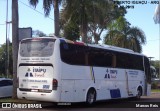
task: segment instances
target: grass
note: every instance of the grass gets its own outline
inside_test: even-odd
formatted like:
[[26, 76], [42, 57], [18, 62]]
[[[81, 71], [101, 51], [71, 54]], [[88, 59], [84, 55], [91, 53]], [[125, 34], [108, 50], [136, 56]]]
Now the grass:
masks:
[[0, 98], [0, 102], [4, 102], [2, 103], [7, 102], [22, 103], [35, 103], [37, 101], [31, 101], [22, 99], [18, 99], [6, 98]]
[[13, 77], [13, 75], [9, 74], [8, 77], [6, 77], [8, 76], [4, 74], [0, 74], [0, 78], [10, 78], [12, 79]]
[[160, 94], [160, 89], [152, 89], [151, 92], [159, 92]]

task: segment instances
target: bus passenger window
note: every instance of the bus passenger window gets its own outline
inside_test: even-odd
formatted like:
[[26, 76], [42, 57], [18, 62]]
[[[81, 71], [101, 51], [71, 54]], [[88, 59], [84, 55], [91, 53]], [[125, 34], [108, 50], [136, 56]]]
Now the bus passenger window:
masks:
[[116, 66], [116, 55], [112, 55], [112, 67], [115, 68]]

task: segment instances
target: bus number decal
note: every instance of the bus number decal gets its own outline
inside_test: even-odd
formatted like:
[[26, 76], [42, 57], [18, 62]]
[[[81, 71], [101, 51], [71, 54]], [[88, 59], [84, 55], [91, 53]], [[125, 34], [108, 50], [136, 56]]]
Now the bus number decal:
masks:
[[104, 78], [108, 79], [112, 79], [110, 78], [115, 79], [117, 78], [117, 70], [110, 70], [110, 72], [107, 68], [106, 72], [108, 73], [106, 73]]
[[43, 85], [43, 89], [49, 89], [50, 85]]

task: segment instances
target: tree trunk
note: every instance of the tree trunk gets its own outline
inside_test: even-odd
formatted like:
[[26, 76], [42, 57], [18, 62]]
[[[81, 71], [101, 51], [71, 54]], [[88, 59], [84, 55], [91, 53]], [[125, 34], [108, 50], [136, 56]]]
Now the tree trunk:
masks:
[[81, 30], [80, 34], [81, 32], [82, 42], [87, 43], [87, 28], [86, 24], [82, 24], [81, 26]]
[[[98, 44], [99, 38], [98, 37], [94, 37], [95, 43], [96, 44]], [[95, 36], [96, 36], [96, 35], [95, 34]]]
[[98, 42], [100, 39], [100, 38], [99, 34], [96, 33], [96, 29], [94, 32], [94, 36], [95, 44], [98, 44]]
[[55, 30], [55, 36], [59, 37], [59, 5], [58, 1], [60, 0], [54, 0], [54, 22], [55, 28], [54, 26]]
[[82, 13], [81, 18], [81, 25], [80, 29], [81, 27], [80, 31], [82, 39], [82, 42], [87, 43], [87, 26], [88, 28], [87, 24], [88, 26], [87, 19], [87, 15], [85, 13], [85, 8], [84, 1], [82, 0], [81, 3], [82, 7], [81, 5], [81, 15]]
[[18, 46], [19, 42], [18, 37], [18, 27], [19, 23], [18, 16], [18, 0], [12, 0], [12, 47], [13, 61], [13, 94], [12, 98], [15, 98], [13, 99], [17, 98], [17, 65], [18, 51]]

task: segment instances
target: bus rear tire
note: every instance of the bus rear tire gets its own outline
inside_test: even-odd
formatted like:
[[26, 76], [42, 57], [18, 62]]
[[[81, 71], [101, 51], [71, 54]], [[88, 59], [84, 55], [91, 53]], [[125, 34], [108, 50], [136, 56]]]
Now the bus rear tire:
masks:
[[87, 92], [86, 103], [89, 107], [90, 106], [94, 104], [96, 100], [96, 92], [94, 88], [90, 88], [92, 89], [89, 89], [88, 94]]
[[140, 100], [140, 99], [142, 95], [142, 88], [140, 87], [138, 87], [137, 92], [136, 99], [139, 100]]

